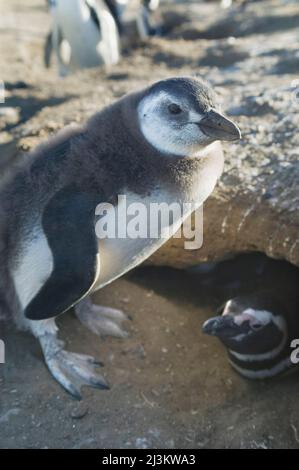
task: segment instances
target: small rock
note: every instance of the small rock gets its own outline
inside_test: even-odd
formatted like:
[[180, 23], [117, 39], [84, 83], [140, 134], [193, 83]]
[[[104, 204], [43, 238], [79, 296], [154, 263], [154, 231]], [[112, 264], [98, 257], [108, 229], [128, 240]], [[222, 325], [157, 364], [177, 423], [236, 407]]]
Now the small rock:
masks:
[[0, 424], [8, 422], [11, 416], [15, 416], [19, 414], [21, 410], [19, 409], [21, 408], [12, 408], [0, 416]]
[[88, 407], [85, 405], [81, 404], [72, 409], [70, 415], [72, 419], [82, 419], [88, 412]]
[[146, 449], [150, 448], [150, 443], [148, 439], [143, 437], [141, 438], [137, 438], [135, 442], [136, 448], [139, 449]]
[[13, 124], [19, 121], [19, 108], [9, 107], [0, 107], [0, 117], [4, 119], [5, 119], [6, 122], [10, 124]]

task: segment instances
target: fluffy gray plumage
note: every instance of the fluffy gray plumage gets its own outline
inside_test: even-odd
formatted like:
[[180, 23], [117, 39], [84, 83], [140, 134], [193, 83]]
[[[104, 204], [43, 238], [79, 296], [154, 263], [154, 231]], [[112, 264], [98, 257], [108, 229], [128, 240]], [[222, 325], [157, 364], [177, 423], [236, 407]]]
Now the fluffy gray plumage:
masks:
[[[96, 275], [101, 279], [101, 269], [98, 275], [95, 254], [91, 249], [94, 235], [75, 228], [84, 227], [84, 218], [86, 213], [86, 226], [92, 222], [95, 207], [98, 202], [117, 203], [118, 194], [133, 194], [136, 199], [146, 198], [150, 201], [152, 194], [159, 192], [180, 202], [195, 201], [202, 202], [213, 188], [222, 171], [223, 157], [220, 144], [209, 145], [220, 136], [225, 140], [239, 139], [239, 132], [234, 124], [215, 112], [216, 105], [214, 96], [209, 87], [199, 80], [185, 77], [165, 80], [139, 92], [128, 95], [96, 114], [83, 126], [62, 131], [22, 160], [2, 182], [0, 189], [0, 212], [1, 216], [0, 237], [0, 307], [17, 319], [18, 323], [31, 330], [41, 343], [48, 367], [57, 380], [74, 395], [79, 397], [81, 385], [104, 386], [103, 378], [93, 370], [93, 366], [80, 363], [76, 370], [83, 370], [82, 375], [69, 365], [80, 358], [67, 356], [58, 346], [54, 320], [32, 321], [27, 318], [45, 319], [60, 313], [78, 302], [88, 292]], [[186, 146], [186, 155], [177, 155], [169, 153], [145, 138], [144, 133], [155, 119], [158, 112], [160, 121], [176, 136], [188, 129], [188, 133], [179, 142], [190, 136], [196, 144], [197, 135], [202, 154], [192, 153]], [[77, 312], [86, 325], [98, 333], [122, 335], [120, 324], [124, 317], [118, 312], [104, 311], [101, 323], [95, 317], [95, 306], [84, 304], [94, 319], [87, 318], [79, 302]], [[20, 304], [20, 292], [25, 299], [32, 280], [39, 288], [30, 301], [29, 310]], [[139, 103], [151, 103], [151, 99], [157, 100], [158, 108], [149, 111], [151, 117], [147, 125], [148, 116], [140, 114]], [[182, 104], [180, 115], [168, 115], [169, 99]], [[46, 279], [43, 255], [47, 261], [52, 253], [53, 260], [50, 279]], [[42, 226], [43, 238], [37, 241], [34, 232], [36, 225]], [[16, 282], [19, 265], [23, 266], [21, 284]], [[113, 278], [125, 272], [127, 266], [122, 266]], [[172, 138], [161, 136], [159, 146]], [[39, 249], [41, 254], [39, 259], [35, 259]], [[91, 240], [86, 247], [83, 240]], [[49, 253], [44, 255], [46, 243]], [[86, 379], [87, 368], [91, 379]], [[101, 242], [98, 253], [101, 259]], [[194, 122], [194, 115], [200, 122]], [[146, 240], [142, 249], [146, 249]]]

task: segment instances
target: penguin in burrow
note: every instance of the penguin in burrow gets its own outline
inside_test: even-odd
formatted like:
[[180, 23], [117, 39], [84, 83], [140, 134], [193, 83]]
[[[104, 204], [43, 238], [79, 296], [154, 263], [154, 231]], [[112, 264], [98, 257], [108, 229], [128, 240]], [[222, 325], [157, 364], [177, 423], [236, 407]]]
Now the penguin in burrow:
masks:
[[283, 296], [279, 290], [261, 289], [252, 293], [238, 296], [228, 300], [219, 310], [220, 315], [209, 319], [203, 324], [202, 330], [206, 334], [218, 337], [227, 350], [230, 364], [243, 377], [249, 379], [270, 379], [296, 370], [299, 362], [299, 321], [298, 317], [299, 303], [299, 296], [295, 289], [282, 290]]

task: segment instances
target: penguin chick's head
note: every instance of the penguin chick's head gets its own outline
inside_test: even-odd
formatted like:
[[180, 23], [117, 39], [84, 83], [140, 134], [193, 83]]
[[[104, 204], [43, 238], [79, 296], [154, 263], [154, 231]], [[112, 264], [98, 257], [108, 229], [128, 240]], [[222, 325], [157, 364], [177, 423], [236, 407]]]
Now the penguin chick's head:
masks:
[[202, 81], [196, 78], [182, 77], [169, 79], [158, 82], [149, 88], [138, 105], [138, 117], [141, 130], [144, 136], [153, 147], [163, 153], [181, 156], [193, 156], [215, 140], [232, 141], [242, 138], [240, 131], [234, 123], [222, 115], [217, 109], [216, 99], [210, 87]]
[[257, 303], [255, 296], [240, 296], [226, 302], [221, 316], [217, 316], [209, 319], [204, 323], [202, 329], [204, 333], [218, 337], [221, 341], [230, 350], [232, 361], [235, 356], [240, 360], [245, 362], [250, 358], [257, 361], [260, 359], [273, 359], [276, 355], [280, 354], [286, 342], [288, 332], [285, 318], [282, 315], [274, 313], [273, 309], [269, 309], [269, 301], [267, 304], [262, 302], [262, 297]]

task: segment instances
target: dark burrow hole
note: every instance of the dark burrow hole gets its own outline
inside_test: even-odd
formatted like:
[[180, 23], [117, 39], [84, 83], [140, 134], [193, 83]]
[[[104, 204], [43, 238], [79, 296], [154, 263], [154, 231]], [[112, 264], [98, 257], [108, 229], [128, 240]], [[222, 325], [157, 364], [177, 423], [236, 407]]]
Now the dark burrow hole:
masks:
[[166, 267], [142, 267], [132, 272], [128, 277], [134, 282], [145, 285], [161, 295], [180, 303], [189, 302], [201, 307], [209, 307], [216, 310], [219, 305], [228, 299], [239, 295], [255, 293], [265, 290], [274, 292], [280, 296], [284, 302], [292, 301], [289, 293], [293, 293], [292, 300], [299, 299], [298, 287], [299, 283], [299, 269], [286, 261], [269, 258], [264, 253], [252, 252], [237, 255], [217, 263], [203, 263], [186, 270], [177, 269]]

